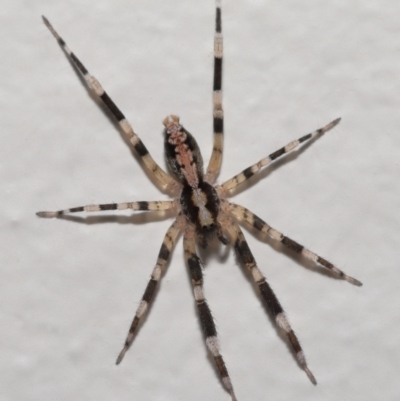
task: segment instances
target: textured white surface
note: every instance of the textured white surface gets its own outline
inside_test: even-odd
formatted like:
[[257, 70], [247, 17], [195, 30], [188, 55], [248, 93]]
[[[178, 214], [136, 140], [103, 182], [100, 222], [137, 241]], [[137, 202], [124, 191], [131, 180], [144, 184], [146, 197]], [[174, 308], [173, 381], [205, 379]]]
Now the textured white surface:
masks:
[[[108, 117], [92, 99], [39, 17], [44, 13], [129, 118], [157, 161], [163, 161], [161, 120], [170, 113], [180, 114], [182, 123], [195, 135], [208, 161], [212, 143], [211, 98], [214, 2], [163, 0], [129, 1], [93, 0], [68, 2], [7, 0], [2, 4], [0, 81], [2, 119], [1, 196], [0, 385], [1, 400], [45, 401], [50, 400], [229, 400], [206, 353], [179, 242], [155, 302], [132, 347], [119, 367], [113, 365], [155, 262], [161, 240], [170, 222], [151, 214], [131, 217], [130, 213], [86, 221], [45, 220], [35, 217], [36, 210], [60, 209], [89, 203], [164, 199], [148, 179]], [[320, 384], [313, 388], [266, 316], [261, 303], [230, 251], [229, 258], [206, 257], [206, 294], [218, 325], [222, 350], [239, 400], [399, 400], [399, 372], [400, 185], [399, 181], [400, 111], [400, 1], [223, 1], [223, 21], [225, 45], [224, 91], [226, 150], [221, 179], [225, 179], [296, 138], [341, 116], [341, 124], [318, 141], [268, 168], [263, 179], [234, 198], [274, 226], [365, 283], [362, 289], [334, 280], [273, 243], [265, 244], [246, 234], [261, 270], [267, 275], [303, 345], [310, 367]]]

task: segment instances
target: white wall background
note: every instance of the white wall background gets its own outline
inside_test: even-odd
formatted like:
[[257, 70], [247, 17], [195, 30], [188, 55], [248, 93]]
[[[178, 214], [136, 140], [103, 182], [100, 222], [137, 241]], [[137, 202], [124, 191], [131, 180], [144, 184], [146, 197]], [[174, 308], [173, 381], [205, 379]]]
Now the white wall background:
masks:
[[[155, 215], [145, 215], [93, 218], [77, 217], [76, 221], [38, 219], [34, 212], [101, 202], [164, 199], [140, 167], [110, 118], [88, 93], [39, 16], [45, 14], [129, 118], [157, 161], [163, 160], [161, 120], [169, 113], [180, 114], [182, 123], [195, 135], [207, 160], [212, 146], [211, 96], [214, 1], [140, 0], [40, 1], [4, 0], [1, 8], [0, 41], [2, 55], [0, 81], [2, 154], [0, 167], [1, 181], [0, 398], [5, 401], [68, 400], [228, 400], [205, 349], [179, 242], [153, 307], [123, 363], [117, 368], [114, 362], [154, 264], [161, 241], [170, 221]], [[213, 254], [206, 259], [206, 292], [219, 329], [223, 351], [239, 400], [398, 400], [400, 396], [399, 373], [400, 188], [399, 179], [400, 125], [400, 3], [392, 0], [335, 1], [239, 0], [223, 2], [223, 22], [225, 39], [224, 82], [226, 125], [226, 150], [220, 182], [296, 138], [341, 116], [341, 124], [316, 142], [271, 167], [263, 179], [235, 198], [279, 229], [365, 283], [361, 289], [333, 279], [277, 245], [259, 241], [251, 234], [247, 234], [252, 250], [284, 306], [307, 354], [310, 367], [320, 383], [313, 388], [267, 317], [257, 295], [236, 262], [232, 251], [224, 262]]]

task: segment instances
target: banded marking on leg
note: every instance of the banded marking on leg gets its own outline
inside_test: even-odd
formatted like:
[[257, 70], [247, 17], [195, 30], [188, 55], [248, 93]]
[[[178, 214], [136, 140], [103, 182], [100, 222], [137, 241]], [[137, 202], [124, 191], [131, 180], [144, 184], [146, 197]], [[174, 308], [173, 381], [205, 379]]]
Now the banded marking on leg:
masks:
[[57, 40], [59, 44], [85, 79], [90, 89], [91, 89], [97, 94], [114, 117], [118, 122], [120, 126], [129, 139], [134, 148], [146, 167], [152, 172], [163, 188], [173, 188], [177, 182], [156, 163], [139, 137], [133, 130], [130, 124], [120, 109], [116, 105], [103, 88], [99, 81], [93, 76], [89, 72], [83, 64], [73, 52], [69, 48], [65, 42], [50, 23], [46, 17], [42, 16], [44, 23]]
[[285, 246], [293, 251], [331, 271], [337, 277], [357, 286], [363, 285], [360, 281], [348, 275], [328, 261], [307, 249], [302, 245], [291, 239], [270, 226], [264, 221], [249, 210], [242, 206], [230, 202], [224, 201], [229, 204], [228, 208], [235, 216], [238, 220], [243, 221], [263, 233], [268, 234], [271, 238], [280, 242]]
[[296, 140], [289, 143], [283, 147], [272, 153], [255, 164], [247, 168], [222, 184], [221, 185], [222, 190], [226, 192], [231, 190], [248, 179], [256, 174], [264, 167], [270, 164], [277, 159], [287, 153], [291, 151], [303, 143], [334, 128], [340, 121], [342, 119], [338, 118], [321, 128], [320, 128], [313, 132], [303, 136]]
[[214, 33], [214, 66], [213, 89], [213, 149], [205, 177], [206, 180], [211, 183], [215, 181], [220, 169], [222, 161], [223, 146], [224, 118], [222, 102], [222, 74], [223, 52], [222, 18], [221, 2], [220, 0], [216, 0], [215, 4], [216, 6], [215, 35]]
[[146, 201], [132, 202], [116, 203], [106, 204], [88, 205], [71, 208], [63, 210], [55, 211], [45, 211], [37, 212], [36, 215], [40, 217], [47, 218], [52, 218], [61, 217], [68, 214], [80, 212], [98, 212], [112, 210], [125, 210], [130, 209], [134, 211], [164, 211], [172, 209], [176, 207], [176, 203], [173, 199], [173, 201]]
[[145, 314], [154, 298], [155, 291], [160, 280], [163, 270], [166, 265], [181, 229], [180, 215], [177, 218], [167, 231], [160, 249], [156, 265], [153, 270], [152, 274], [144, 293], [141, 301], [137, 309], [124, 344], [124, 346], [119, 355], [116, 361], [116, 365], [120, 364], [126, 352], [127, 352], [133, 341], [141, 318]]
[[264, 276], [257, 266], [255, 259], [239, 226], [232, 221], [230, 225], [226, 227], [233, 241], [235, 250], [238, 257], [250, 272], [253, 280], [257, 285], [264, 303], [274, 319], [278, 327], [282, 329], [286, 334], [290, 345], [295, 355], [298, 362], [309, 378], [312, 383], [316, 385], [316, 380], [307, 365], [303, 350], [302, 349], [296, 335], [291, 327], [283, 309], [278, 299]]
[[220, 351], [220, 346], [214, 321], [209, 307], [204, 295], [203, 282], [203, 276], [202, 269], [199, 257], [197, 255], [195, 245], [195, 229], [189, 226], [185, 231], [183, 240], [185, 257], [189, 270], [193, 287], [194, 295], [202, 328], [206, 338], [206, 344], [213, 357], [223, 384], [232, 397], [232, 401], [236, 401], [236, 399], [231, 381], [224, 361]]

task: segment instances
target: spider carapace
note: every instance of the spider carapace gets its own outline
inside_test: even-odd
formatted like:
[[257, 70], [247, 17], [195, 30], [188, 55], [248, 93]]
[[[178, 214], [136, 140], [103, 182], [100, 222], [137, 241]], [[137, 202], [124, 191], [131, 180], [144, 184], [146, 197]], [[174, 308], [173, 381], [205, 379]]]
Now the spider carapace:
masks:
[[171, 115], [164, 119], [166, 160], [172, 175], [163, 170], [155, 161], [122, 112], [113, 101], [99, 82], [69, 48], [47, 19], [43, 17], [44, 22], [74, 65], [82, 75], [90, 89], [101, 99], [106, 107], [119, 124], [145, 167], [165, 191], [170, 193], [173, 199], [160, 201], [140, 201], [80, 206], [52, 212], [48, 211], [36, 213], [40, 217], [62, 217], [66, 214], [80, 212], [97, 212], [113, 210], [152, 211], [156, 212], [170, 210], [175, 212], [176, 218], [165, 235], [158, 256], [156, 263], [132, 322], [122, 350], [115, 363], [119, 364], [132, 343], [138, 330], [139, 324], [154, 299], [155, 291], [180, 233], [183, 233], [183, 242], [185, 257], [192, 283], [195, 301], [205, 338], [206, 345], [214, 360], [222, 382], [232, 399], [236, 401], [236, 397], [230, 377], [221, 352], [214, 320], [204, 294], [203, 283], [203, 272], [200, 260], [197, 254], [196, 244], [205, 247], [211, 235], [216, 235], [223, 244], [231, 243], [239, 260], [248, 270], [255, 286], [259, 291], [260, 297], [276, 324], [285, 334], [289, 344], [299, 364], [315, 385], [316, 381], [308, 366], [301, 346], [278, 299], [258, 266], [241, 229], [238, 224], [252, 227], [263, 235], [269, 236], [294, 252], [329, 270], [334, 276], [359, 286], [360, 282], [344, 273], [333, 264], [272, 227], [249, 210], [228, 200], [232, 190], [256, 174], [262, 169], [303, 143], [323, 134], [338, 124], [341, 119], [336, 119], [322, 128], [291, 142], [219, 185], [214, 184], [222, 163], [224, 127], [224, 114], [222, 104], [222, 71], [223, 49], [221, 1], [216, 0], [216, 9], [214, 43], [213, 114], [213, 148], [210, 160], [204, 174], [202, 157], [195, 139], [180, 124], [178, 117]]

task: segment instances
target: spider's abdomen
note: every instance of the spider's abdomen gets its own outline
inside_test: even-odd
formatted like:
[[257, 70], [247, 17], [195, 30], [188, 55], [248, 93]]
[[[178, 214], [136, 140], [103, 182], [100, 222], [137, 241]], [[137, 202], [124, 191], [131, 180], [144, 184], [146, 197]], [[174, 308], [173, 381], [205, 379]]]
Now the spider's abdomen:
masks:
[[180, 197], [180, 202], [182, 211], [188, 220], [195, 225], [197, 233], [205, 240], [205, 237], [209, 234], [218, 230], [218, 226], [217, 219], [220, 208], [220, 201], [217, 193], [212, 185], [204, 181], [201, 181], [196, 189], [186, 185], [183, 187]]

